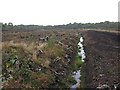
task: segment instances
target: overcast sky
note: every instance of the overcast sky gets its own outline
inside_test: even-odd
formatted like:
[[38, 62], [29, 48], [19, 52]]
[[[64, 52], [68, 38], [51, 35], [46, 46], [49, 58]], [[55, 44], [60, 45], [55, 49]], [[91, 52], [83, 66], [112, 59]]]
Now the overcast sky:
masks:
[[0, 17], [0, 22], [6, 23], [11, 22], [14, 24], [26, 24], [47, 25], [54, 25], [72, 23], [77, 22], [86, 23], [90, 22], [92, 23], [96, 22], [109, 21], [118, 21], [118, 1], [120, 0], [0, 0], [0, 12], [1, 10]]

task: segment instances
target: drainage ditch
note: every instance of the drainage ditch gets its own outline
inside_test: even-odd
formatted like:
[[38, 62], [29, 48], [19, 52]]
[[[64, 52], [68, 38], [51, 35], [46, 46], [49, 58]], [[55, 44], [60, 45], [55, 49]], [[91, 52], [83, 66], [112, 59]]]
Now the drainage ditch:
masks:
[[[80, 59], [84, 64], [84, 59], [86, 58], [84, 49], [83, 45], [84, 41], [83, 36], [81, 34], [80, 39], [78, 43], [78, 52], [77, 53], [80, 58]], [[71, 86], [71, 88], [72, 90], [76, 90], [80, 85], [81, 79], [80, 81], [81, 73], [81, 66], [79, 69], [73, 72], [73, 77], [77, 83]]]

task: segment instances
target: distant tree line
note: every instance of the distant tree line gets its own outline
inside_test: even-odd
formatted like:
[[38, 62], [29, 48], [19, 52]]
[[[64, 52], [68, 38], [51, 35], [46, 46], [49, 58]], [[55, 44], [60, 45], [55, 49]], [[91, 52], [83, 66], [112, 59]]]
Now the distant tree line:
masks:
[[8, 23], [4, 23], [2, 27], [2, 30], [39, 30], [43, 29], [41, 30], [48, 29], [54, 29], [58, 28], [63, 29], [110, 29], [119, 30], [120, 28], [120, 22], [114, 22], [104, 21], [106, 22], [94, 23], [78, 23], [74, 22], [76, 23], [71, 23], [64, 25], [59, 25], [49, 26], [51, 25], [47, 26], [44, 26], [40, 25], [42, 26], [38, 25], [13, 25], [13, 23], [11, 23], [11, 22], [7, 24]]
[[105, 22], [95, 23], [84, 23], [86, 24], [80, 23], [74, 23], [72, 24], [70, 23], [66, 25], [58, 25], [54, 27], [58, 28], [62, 28], [73, 29], [113, 29], [118, 30], [118, 25], [120, 25], [120, 23], [116, 22], [112, 22], [106, 21]]

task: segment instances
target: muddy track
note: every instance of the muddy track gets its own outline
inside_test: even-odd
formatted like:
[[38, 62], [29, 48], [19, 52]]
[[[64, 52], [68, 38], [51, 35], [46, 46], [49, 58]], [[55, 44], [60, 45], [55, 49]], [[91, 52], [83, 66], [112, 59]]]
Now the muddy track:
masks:
[[83, 33], [85, 40], [85, 47], [86, 57], [86, 61], [83, 68], [84, 70], [84, 85], [85, 83], [84, 87], [87, 88], [96, 88], [101, 85], [107, 85], [111, 88], [115, 85], [116, 85], [120, 84], [120, 71], [120, 66], [118, 66], [119, 62], [119, 60], [118, 56], [120, 56], [120, 52], [119, 54], [118, 51], [120, 48], [118, 44], [118, 42], [120, 42], [118, 35], [118, 33], [111, 33], [107, 32], [95, 31], [89, 30], [91, 31], [87, 31], [83, 32]]

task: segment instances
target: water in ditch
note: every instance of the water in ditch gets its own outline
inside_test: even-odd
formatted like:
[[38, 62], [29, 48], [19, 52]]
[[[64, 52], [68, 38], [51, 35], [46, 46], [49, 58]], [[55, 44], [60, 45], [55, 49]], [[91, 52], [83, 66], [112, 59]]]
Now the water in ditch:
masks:
[[[73, 77], [77, 83], [71, 86], [71, 90], [76, 90], [80, 85], [80, 81], [81, 83], [80, 79], [81, 75], [80, 71], [81, 73], [80, 69], [78, 70], [73, 72]], [[86, 58], [84, 49], [83, 44], [84, 40], [82, 36], [81, 35], [78, 45], [78, 50], [79, 48], [78, 53], [78, 54], [81, 58], [82, 62], [84, 62], [85, 56]]]

